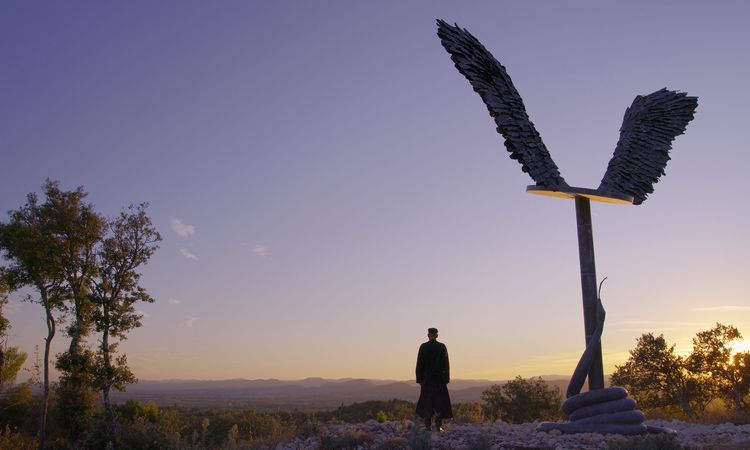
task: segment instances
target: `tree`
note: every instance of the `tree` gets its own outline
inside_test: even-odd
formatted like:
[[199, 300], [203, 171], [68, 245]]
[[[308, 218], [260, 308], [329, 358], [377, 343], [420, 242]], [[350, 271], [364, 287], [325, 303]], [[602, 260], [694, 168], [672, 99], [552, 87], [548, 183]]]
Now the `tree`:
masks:
[[7, 293], [7, 289], [0, 281], [0, 395], [4, 396], [8, 395], [6, 387], [12, 385], [27, 358], [27, 354], [21, 351], [16, 347], [12, 347], [8, 346], [8, 331], [10, 328], [10, 323], [3, 313], [3, 309], [8, 302]]
[[60, 191], [59, 183], [48, 181], [45, 185], [45, 219], [59, 245], [50, 256], [57, 260], [57, 265], [62, 271], [62, 275], [68, 295], [66, 308], [71, 317], [66, 333], [70, 338], [68, 351], [58, 356], [56, 366], [62, 373], [56, 389], [59, 399], [56, 410], [59, 421], [68, 434], [69, 447], [81, 440], [93, 417], [96, 400], [92, 376], [93, 353], [84, 346], [84, 339], [90, 334], [92, 305], [89, 298], [90, 282], [95, 273], [94, 252], [97, 243], [101, 241], [105, 220], [95, 212], [93, 205], [84, 201], [88, 194], [81, 186], [71, 191]]
[[627, 388], [642, 408], [680, 407], [684, 413], [690, 417], [696, 417], [698, 411], [702, 412], [712, 396], [705, 379], [694, 375], [686, 369], [685, 359], [674, 353], [675, 345], [669, 347], [663, 335], [656, 337], [651, 333], [646, 333], [637, 339], [636, 348], [630, 351], [630, 357], [623, 366], [617, 366], [611, 377], [611, 383]]
[[[4, 316], [2, 313], [2, 310], [8, 302], [8, 296], [7, 298], [8, 289], [2, 276], [0, 276], [0, 339], [4, 341], [7, 337], [7, 332], [10, 327], [9, 321]], [[0, 360], [0, 367], [2, 367], [2, 360]], [[1, 271], [0, 275], [2, 275]]]
[[736, 408], [746, 410], [750, 409], [750, 378], [750, 352], [741, 352], [733, 355], [731, 368], [732, 372], [731, 376], [733, 380], [736, 380], [734, 386], [734, 395], [733, 400]]
[[[27, 300], [41, 304], [45, 311], [45, 320], [47, 328], [47, 335], [45, 339], [42, 400], [40, 405], [39, 442], [40, 450], [45, 447], [45, 432], [50, 385], [49, 380], [49, 360], [50, 346], [56, 332], [57, 313], [63, 309], [65, 301], [71, 296], [64, 282], [64, 269], [61, 265], [61, 258], [54, 256], [63, 254], [64, 241], [51, 220], [51, 204], [45, 203], [40, 205], [36, 193], [29, 193], [27, 197], [26, 204], [17, 210], [9, 212], [9, 222], [0, 224], [0, 252], [9, 265], [3, 268], [1, 274], [3, 283], [8, 289], [13, 290], [26, 286], [31, 286], [39, 297], [27, 296]], [[59, 189], [57, 183], [47, 180], [43, 186], [44, 194], [52, 194]]]
[[117, 350], [117, 342], [111, 342], [112, 339], [124, 340], [131, 329], [141, 326], [141, 315], [137, 313], [134, 306], [138, 302], [153, 302], [154, 300], [139, 283], [141, 275], [138, 271], [139, 267], [146, 264], [157, 248], [161, 238], [146, 213], [147, 204], [142, 204], [136, 207], [132, 205], [113, 220], [109, 221], [109, 233], [98, 248], [96, 253], [97, 275], [92, 281], [91, 301], [95, 307], [92, 316], [97, 332], [101, 333], [100, 345], [96, 356], [95, 371], [96, 386], [101, 390], [107, 421], [110, 438], [114, 438], [116, 431], [116, 423], [110, 399], [110, 389], [124, 390], [126, 384], [135, 382], [135, 377], [129, 369], [125, 355], [119, 355], [113, 360]]
[[31, 386], [33, 382], [29, 380], [16, 386], [14, 383], [23, 365], [27, 359], [27, 354], [16, 347], [8, 346], [8, 332], [11, 327], [8, 319], [4, 317], [3, 310], [8, 301], [7, 292], [8, 290], [2, 282], [2, 278], [0, 276], [0, 423], [5, 423], [6, 427], [12, 425], [26, 425], [33, 414]]
[[714, 397], [723, 399], [737, 409], [744, 409], [747, 405], [743, 399], [748, 393], [746, 377], [746, 365], [743, 357], [733, 358], [730, 342], [742, 338], [741, 332], [733, 326], [717, 323], [714, 328], [697, 333], [693, 340], [693, 350], [687, 361], [690, 370], [705, 377], [709, 381]]
[[495, 421], [499, 418], [508, 423], [523, 423], [538, 420], [554, 420], [560, 416], [560, 408], [562, 401], [562, 396], [558, 387], [551, 387], [540, 377], [525, 379], [519, 376], [512, 380], [502, 385], [492, 385], [482, 393], [481, 398], [486, 404], [485, 408]]

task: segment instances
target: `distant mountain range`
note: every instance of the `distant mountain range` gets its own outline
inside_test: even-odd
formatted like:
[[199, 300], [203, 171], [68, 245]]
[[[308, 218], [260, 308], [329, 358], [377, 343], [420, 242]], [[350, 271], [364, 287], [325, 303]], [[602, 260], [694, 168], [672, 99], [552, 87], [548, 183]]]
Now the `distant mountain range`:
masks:
[[[129, 386], [126, 392], [113, 392], [112, 399], [119, 403], [132, 399], [143, 402], [152, 401], [161, 406], [233, 409], [237, 410], [252, 409], [263, 411], [280, 409], [327, 410], [346, 404], [371, 400], [383, 400], [400, 399], [416, 402], [419, 395], [419, 386], [412, 381], [357, 379], [339, 379], [308, 378], [301, 380], [285, 380], [271, 379], [249, 380], [242, 379], [222, 380], [143, 380]], [[504, 383], [504, 381], [478, 380], [453, 380], [448, 386], [453, 403], [481, 400], [481, 393], [491, 385]], [[542, 377], [549, 383], [565, 391], [568, 381], [567, 377], [553, 375]]]

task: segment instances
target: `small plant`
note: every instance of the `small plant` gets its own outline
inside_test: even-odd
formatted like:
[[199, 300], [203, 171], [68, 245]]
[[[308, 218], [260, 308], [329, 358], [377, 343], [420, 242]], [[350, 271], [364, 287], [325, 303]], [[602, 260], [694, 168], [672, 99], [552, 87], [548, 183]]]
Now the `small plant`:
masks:
[[407, 450], [410, 448], [406, 439], [399, 437], [393, 437], [395, 438], [390, 438], [378, 444], [375, 448], [377, 450]]
[[376, 419], [379, 423], [383, 423], [388, 420], [388, 416], [387, 415], [383, 410], [379, 410], [376, 415]]
[[408, 447], [412, 450], [429, 450], [432, 448], [431, 433], [429, 430], [423, 429], [419, 427], [414, 427], [407, 436]]
[[359, 447], [371, 442], [373, 439], [370, 434], [353, 430], [347, 430], [339, 436], [334, 436], [327, 434], [321, 436], [321, 450], [357, 449]]
[[684, 448], [676, 439], [673, 435], [667, 434], [650, 434], [652, 435], [629, 437], [620, 437], [609, 442], [604, 450], [681, 450]]
[[467, 446], [469, 450], [490, 450], [492, 447], [492, 439], [488, 434], [484, 433], [474, 433], [466, 436], [466, 440]]
[[311, 437], [317, 437], [321, 435], [324, 431], [323, 427], [319, 421], [315, 420], [305, 421], [300, 427], [299, 432], [300, 437], [304, 439]]
[[453, 420], [458, 423], [472, 423], [476, 424], [485, 422], [484, 412], [481, 404], [474, 402], [468, 402], [466, 403], [459, 403], [453, 406], [453, 412], [454, 416]]
[[37, 448], [37, 440], [33, 438], [14, 431], [7, 425], [5, 425], [4, 429], [0, 429], [0, 448], [4, 449], [33, 450]]

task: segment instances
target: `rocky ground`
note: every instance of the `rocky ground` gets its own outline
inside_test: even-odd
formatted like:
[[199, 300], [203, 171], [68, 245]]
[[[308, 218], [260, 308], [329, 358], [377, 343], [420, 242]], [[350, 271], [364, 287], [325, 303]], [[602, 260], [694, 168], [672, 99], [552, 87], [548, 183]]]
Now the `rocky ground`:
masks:
[[[625, 445], [625, 437], [590, 433], [567, 435], [557, 432], [536, 432], [537, 423], [511, 425], [500, 422], [493, 424], [448, 424], [442, 433], [424, 433], [410, 421], [379, 423], [373, 420], [362, 424], [347, 424], [327, 425], [310, 433], [307, 437], [298, 437], [291, 441], [277, 446], [276, 450], [359, 448], [384, 450], [393, 449], [504, 449], [597, 450], [609, 447], [618, 449], [633, 448]], [[670, 428], [677, 431], [673, 441], [687, 449], [716, 449], [729, 450], [750, 449], [750, 425], [736, 425], [729, 423], [714, 425], [693, 424], [679, 421], [652, 420], [645, 423], [649, 425]], [[663, 444], [672, 440], [667, 436], [651, 435], [652, 445], [658, 440]], [[643, 445], [635, 448], [657, 448]], [[670, 444], [669, 448], [678, 447]]]

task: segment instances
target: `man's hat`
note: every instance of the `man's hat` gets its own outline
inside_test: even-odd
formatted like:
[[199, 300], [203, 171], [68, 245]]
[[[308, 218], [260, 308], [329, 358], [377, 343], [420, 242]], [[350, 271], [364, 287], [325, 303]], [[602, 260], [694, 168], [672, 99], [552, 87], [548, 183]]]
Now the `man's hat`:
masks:
[[438, 329], [436, 328], [428, 328], [428, 334], [432, 334], [437, 335], [438, 333]]

